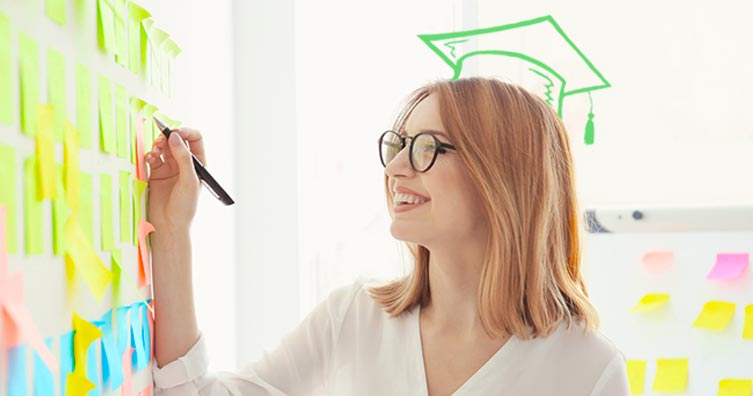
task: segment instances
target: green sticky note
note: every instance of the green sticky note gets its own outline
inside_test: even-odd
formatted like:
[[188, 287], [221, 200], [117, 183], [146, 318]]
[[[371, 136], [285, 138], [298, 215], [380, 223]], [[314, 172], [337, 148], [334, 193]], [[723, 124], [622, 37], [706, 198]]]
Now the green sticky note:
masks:
[[0, 187], [0, 204], [6, 207], [6, 236], [7, 252], [11, 254], [17, 253], [17, 248], [16, 219], [17, 205], [16, 188], [17, 184], [16, 161], [15, 150], [10, 146], [0, 143]]
[[142, 62], [143, 64], [142, 51], [146, 51], [146, 34], [143, 28], [142, 21], [151, 16], [147, 11], [133, 2], [128, 2], [128, 16], [127, 20], [128, 30], [128, 43], [129, 49], [128, 53], [129, 69], [133, 72], [139, 74], [142, 72]]
[[124, 85], [116, 84], [115, 89], [115, 125], [117, 145], [117, 155], [122, 158], [129, 158], [129, 136], [127, 126], [127, 98]]
[[127, 13], [125, 7], [125, 0], [111, 0], [110, 3], [112, 7], [114, 16], [114, 45], [115, 59], [118, 64], [125, 67], [127, 66], [127, 54], [128, 50], [127, 43], [127, 23], [126, 25]]
[[113, 125], [114, 125], [113, 115], [112, 94], [111, 84], [108, 78], [100, 75], [99, 80], [99, 122], [100, 148], [102, 152], [110, 154], [115, 152], [115, 138]]
[[80, 227], [90, 242], [93, 242], [93, 198], [92, 175], [84, 172], [80, 172], [80, 181], [79, 211], [78, 215]]
[[132, 238], [133, 236], [132, 242], [135, 247], [138, 241], [138, 225], [142, 217], [142, 206], [143, 208], [142, 199], [147, 183], [134, 178], [133, 181], [133, 207]]
[[49, 18], [58, 24], [62, 26], [66, 25], [66, 4], [65, 0], [46, 0], [46, 13]]
[[10, 22], [6, 15], [0, 12], [0, 123], [10, 125], [13, 123], [13, 98], [11, 72], [11, 37]]
[[144, 133], [143, 137], [144, 141], [145, 149], [151, 148], [152, 143], [155, 137], [154, 131], [155, 131], [154, 123], [152, 119], [153, 115], [158, 109], [157, 107], [150, 104], [145, 104], [142, 111], [145, 119], [144, 126]]
[[100, 220], [101, 228], [101, 249], [104, 251], [110, 251], [115, 247], [114, 240], [113, 217], [112, 181], [112, 176], [106, 173], [102, 173], [100, 179], [100, 212], [101, 216]]
[[[65, 228], [65, 222], [69, 213], [69, 209], [66, 203], [64, 194], [59, 194], [52, 202], [52, 225], [53, 233], [52, 237], [53, 245], [53, 255], [61, 256], [65, 254], [65, 246], [64, 242], [65, 236], [64, 232]], [[62, 191], [63, 187], [63, 166], [58, 164], [57, 169], [56, 183], [58, 184], [58, 190]]]
[[35, 157], [29, 157], [24, 162], [24, 216], [25, 222], [24, 226], [25, 246], [26, 255], [38, 255], [43, 253], [43, 209], [42, 202], [36, 199]]
[[114, 28], [115, 24], [115, 20], [113, 11], [108, 1], [104, 0], [97, 0], [97, 35], [99, 48], [109, 53], [115, 51], [115, 32]]
[[64, 124], [66, 117], [66, 97], [65, 74], [65, 63], [63, 55], [59, 52], [51, 48], [48, 48], [47, 58], [48, 62], [48, 67], [47, 71], [48, 77], [48, 96], [49, 102], [53, 107], [54, 114], [53, 119], [53, 130], [55, 141], [62, 142], [64, 128]]
[[92, 112], [91, 89], [91, 75], [88, 67], [78, 62], [76, 70], [76, 95], [77, 117], [77, 127], [79, 134], [79, 143], [81, 148], [92, 149]]
[[40, 92], [38, 54], [38, 50], [37, 43], [28, 35], [24, 33], [19, 33], [20, 85], [20, 100], [21, 128], [22, 132], [32, 137], [35, 132], [36, 108], [40, 101]]
[[131, 242], [132, 240], [131, 228], [132, 224], [132, 209], [130, 183], [131, 174], [127, 171], [120, 171], [119, 176], [119, 212], [120, 216], [119, 220], [120, 228], [120, 242]]
[[[113, 281], [112, 285], [113, 295], [113, 306], [120, 306], [120, 290], [122, 267], [122, 251], [119, 249], [113, 249], [111, 253], [111, 270], [113, 274]], [[121, 325], [119, 322], [117, 325]], [[125, 326], [125, 323], [121, 324]]]

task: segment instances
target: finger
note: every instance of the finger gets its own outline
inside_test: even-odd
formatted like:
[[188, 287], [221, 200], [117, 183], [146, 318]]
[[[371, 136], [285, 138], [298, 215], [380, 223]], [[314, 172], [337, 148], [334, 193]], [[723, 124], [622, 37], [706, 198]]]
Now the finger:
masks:
[[149, 166], [150, 170], [149, 175], [150, 180], [161, 180], [169, 178], [177, 175], [178, 173], [176, 168], [174, 168], [167, 163], [162, 160], [158, 155], [154, 155], [154, 153], [149, 153], [145, 155], [145, 160]]
[[206, 166], [205, 149], [204, 144], [204, 140], [202, 134], [197, 130], [192, 128], [184, 127], [172, 130], [173, 132], [177, 132], [187, 141], [191, 151], [204, 166]]
[[[198, 179], [193, 166], [193, 161], [191, 153], [179, 134], [173, 132], [169, 139], [169, 151], [177, 164], [179, 180], [187, 187], [198, 187]], [[166, 157], [166, 162], [169, 162]]]

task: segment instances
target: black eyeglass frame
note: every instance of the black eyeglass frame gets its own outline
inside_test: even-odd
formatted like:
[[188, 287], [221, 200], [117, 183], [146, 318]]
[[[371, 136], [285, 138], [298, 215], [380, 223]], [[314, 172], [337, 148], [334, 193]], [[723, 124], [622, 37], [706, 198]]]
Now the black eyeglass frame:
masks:
[[[457, 150], [454, 145], [442, 142], [432, 133], [429, 131], [421, 132], [413, 136], [404, 136], [392, 130], [387, 130], [382, 134], [378, 140], [378, 148], [381, 162], [386, 169], [387, 165], [383, 157], [382, 148], [382, 144], [385, 136], [390, 133], [395, 134], [400, 139], [401, 145], [395, 157], [406, 147], [406, 139], [411, 139], [409, 150], [409, 161], [413, 170], [419, 173], [425, 173], [433, 167], [439, 153], [443, 154], [447, 152], [447, 149]], [[429, 135], [434, 139], [435, 147], [432, 159], [428, 166], [423, 170], [418, 170], [414, 163], [412, 151], [414, 143], [417, 137], [422, 135]]]

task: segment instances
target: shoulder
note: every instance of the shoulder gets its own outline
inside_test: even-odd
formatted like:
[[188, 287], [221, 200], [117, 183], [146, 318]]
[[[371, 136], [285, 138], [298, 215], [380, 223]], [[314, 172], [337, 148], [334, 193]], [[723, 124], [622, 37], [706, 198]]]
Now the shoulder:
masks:
[[545, 342], [552, 348], [561, 353], [557, 354], [563, 359], [574, 359], [580, 361], [584, 358], [595, 363], [606, 365], [617, 356], [622, 356], [621, 352], [613, 342], [605, 335], [599, 331], [586, 331], [584, 325], [580, 323], [576, 323], [569, 326], [565, 324], [561, 324], [551, 333], [545, 338]]

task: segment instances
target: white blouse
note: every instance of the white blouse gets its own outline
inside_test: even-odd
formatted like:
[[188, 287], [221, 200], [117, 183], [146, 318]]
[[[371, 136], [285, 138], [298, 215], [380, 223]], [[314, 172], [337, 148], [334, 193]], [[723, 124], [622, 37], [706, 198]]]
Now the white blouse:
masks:
[[[263, 352], [261, 359], [236, 372], [207, 373], [208, 355], [203, 337], [182, 357], [158, 369], [154, 363], [152, 370], [156, 396], [189, 395], [213, 396], [228, 395], [240, 396], [303, 395], [414, 395], [427, 396], [427, 388], [419, 326], [419, 308], [392, 319], [367, 293], [368, 280], [360, 277], [353, 284], [336, 289], [303, 320], [297, 328], [283, 337], [279, 346]], [[624, 356], [610, 341], [598, 332], [584, 334], [582, 327], [574, 326], [569, 329], [562, 325], [545, 338], [524, 340], [513, 337], [505, 344], [455, 392], [454, 396], [487, 395], [538, 396], [625, 396], [629, 394]]]

